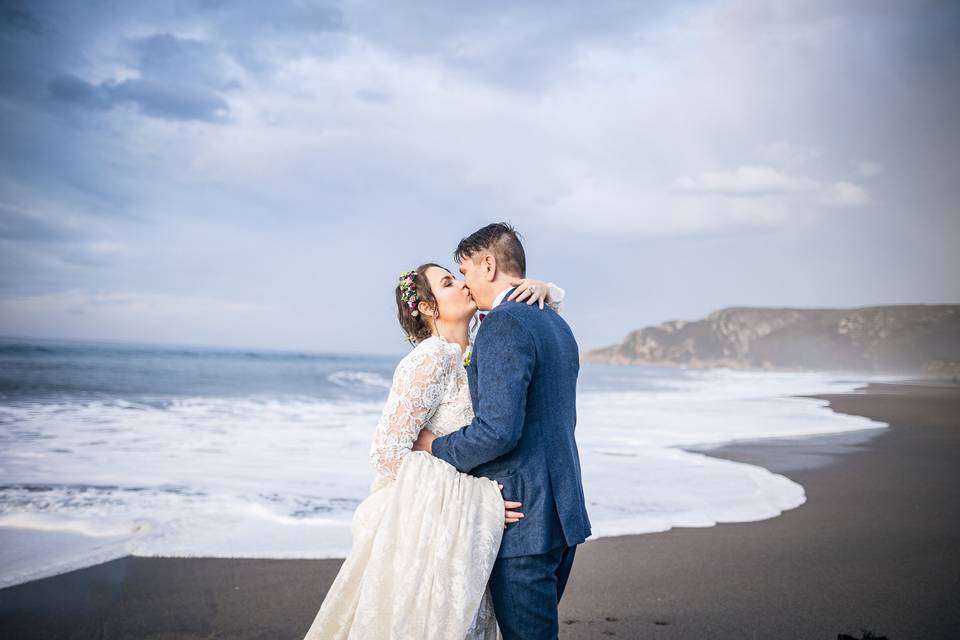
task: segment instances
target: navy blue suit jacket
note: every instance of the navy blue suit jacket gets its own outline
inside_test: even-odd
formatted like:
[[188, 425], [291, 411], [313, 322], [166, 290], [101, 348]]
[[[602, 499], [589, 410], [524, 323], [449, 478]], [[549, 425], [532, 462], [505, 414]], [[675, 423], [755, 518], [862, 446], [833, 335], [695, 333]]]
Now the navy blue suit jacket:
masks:
[[540, 554], [565, 544], [571, 546], [582, 542], [592, 534], [582, 487], [579, 455], [574, 436], [576, 421], [576, 387], [579, 368], [579, 349], [569, 325], [552, 308], [505, 300], [488, 313], [478, 329], [467, 374], [475, 417], [469, 425], [432, 441], [433, 455], [449, 463], [462, 472], [495, 480], [503, 485], [503, 499], [522, 502], [523, 519], [505, 528], [498, 557], [513, 557]]

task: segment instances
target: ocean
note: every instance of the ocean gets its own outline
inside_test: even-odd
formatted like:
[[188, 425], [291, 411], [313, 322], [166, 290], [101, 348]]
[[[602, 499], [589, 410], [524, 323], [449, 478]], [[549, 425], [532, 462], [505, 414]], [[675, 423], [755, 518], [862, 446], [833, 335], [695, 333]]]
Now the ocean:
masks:
[[[8, 586], [129, 555], [303, 558], [344, 557], [349, 550], [351, 513], [367, 494], [375, 473], [367, 461], [370, 442], [400, 356], [368, 356], [4, 338], [0, 340], [0, 586]], [[611, 366], [585, 363], [579, 376], [577, 433], [588, 509], [595, 537], [767, 519], [806, 501], [802, 485], [762, 467], [714, 458], [681, 447], [718, 445], [741, 439], [787, 437], [886, 428], [886, 424], [830, 411], [823, 400], [790, 397], [796, 394], [848, 392], [866, 382], [891, 378], [817, 373], [780, 373]]]

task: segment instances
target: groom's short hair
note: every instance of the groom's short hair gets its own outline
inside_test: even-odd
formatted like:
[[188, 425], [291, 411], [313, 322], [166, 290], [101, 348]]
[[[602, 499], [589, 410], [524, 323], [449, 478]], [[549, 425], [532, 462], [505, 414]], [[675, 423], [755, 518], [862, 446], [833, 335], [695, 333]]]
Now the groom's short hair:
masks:
[[507, 222], [489, 224], [461, 240], [454, 254], [454, 259], [458, 263], [465, 257], [469, 258], [481, 251], [487, 251], [495, 256], [498, 269], [507, 274], [526, 277], [525, 253], [520, 240], [520, 234]]

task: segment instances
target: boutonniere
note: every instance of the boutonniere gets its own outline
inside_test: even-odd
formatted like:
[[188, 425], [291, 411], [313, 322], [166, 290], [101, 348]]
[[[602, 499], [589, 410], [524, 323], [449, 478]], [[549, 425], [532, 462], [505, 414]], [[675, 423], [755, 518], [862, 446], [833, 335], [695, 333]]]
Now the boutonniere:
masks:
[[463, 365], [466, 367], [470, 366], [471, 362], [472, 353], [472, 349], [471, 347], [466, 353], [463, 360]]

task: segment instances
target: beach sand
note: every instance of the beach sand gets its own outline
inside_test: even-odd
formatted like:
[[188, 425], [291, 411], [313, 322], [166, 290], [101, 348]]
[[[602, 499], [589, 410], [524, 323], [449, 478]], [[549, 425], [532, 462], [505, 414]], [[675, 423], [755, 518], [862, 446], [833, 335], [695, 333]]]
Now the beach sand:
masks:
[[[808, 502], [777, 517], [759, 522], [721, 524], [706, 528], [678, 528], [661, 533], [591, 540], [580, 547], [561, 607], [561, 638], [837, 638], [842, 632], [860, 639], [863, 628], [890, 640], [960, 638], [960, 388], [955, 383], [871, 384], [864, 393], [824, 396], [835, 410], [890, 422], [891, 428], [825, 436], [739, 442], [703, 451], [713, 456], [761, 465], [804, 485]], [[302, 639], [342, 561], [127, 557], [104, 564], [0, 590], [0, 638], [144, 638], [169, 640], [193, 638]]]

